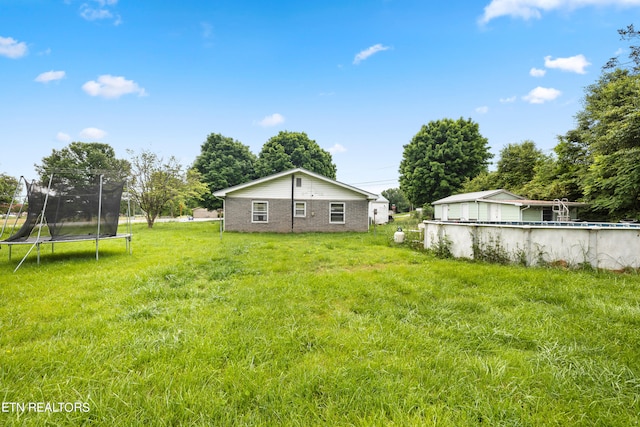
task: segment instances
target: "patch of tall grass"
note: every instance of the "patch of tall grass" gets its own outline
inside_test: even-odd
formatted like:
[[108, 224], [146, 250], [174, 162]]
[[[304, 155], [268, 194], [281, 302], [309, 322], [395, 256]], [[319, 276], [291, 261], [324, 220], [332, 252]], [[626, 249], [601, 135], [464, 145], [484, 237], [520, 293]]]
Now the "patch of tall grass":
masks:
[[7, 425], [477, 425], [637, 425], [640, 411], [640, 278], [635, 275], [506, 266], [440, 259], [392, 242], [393, 225], [368, 233], [283, 235], [226, 233], [220, 240], [216, 223], [157, 223], [151, 231], [143, 225], [134, 227], [133, 256], [126, 253], [123, 241], [102, 242], [99, 262], [91, 242], [57, 245], [53, 254], [43, 250], [40, 267], [31, 256], [16, 274], [12, 273], [21, 249], [14, 248], [13, 260], [0, 259], [0, 402], [87, 402], [89, 412], [0, 412], [0, 424]]

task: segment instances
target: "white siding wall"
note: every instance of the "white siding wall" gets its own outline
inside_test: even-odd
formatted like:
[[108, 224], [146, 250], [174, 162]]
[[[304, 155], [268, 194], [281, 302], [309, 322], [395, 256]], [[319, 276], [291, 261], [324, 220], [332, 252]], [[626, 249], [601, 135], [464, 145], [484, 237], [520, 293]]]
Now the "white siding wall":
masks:
[[520, 207], [512, 205], [498, 204], [498, 207], [501, 211], [501, 221], [521, 221], [520, 214]]
[[442, 205], [440, 204], [435, 204], [437, 205], [433, 205], [434, 209], [434, 218], [437, 219], [442, 219]]
[[263, 183], [254, 185], [247, 188], [235, 191], [229, 194], [235, 198], [239, 197], [244, 198], [278, 199], [291, 199], [291, 176], [286, 176]]
[[389, 202], [383, 202], [373, 201], [369, 203], [369, 217], [372, 222], [374, 218], [374, 209], [377, 209], [377, 213], [375, 216], [375, 220], [377, 224], [385, 224], [388, 222], [389, 210], [388, 205], [389, 207]]
[[[294, 178], [302, 178], [301, 187], [294, 187], [294, 198], [299, 199], [330, 200], [335, 200], [339, 201], [346, 200], [363, 200], [363, 195], [361, 194], [326, 181], [320, 180], [304, 174], [296, 174]], [[290, 186], [289, 188], [289, 196], [290, 194]]]
[[[320, 180], [305, 174], [297, 173], [294, 177], [294, 199], [299, 200], [334, 200], [338, 201], [353, 200], [362, 200], [364, 195], [332, 183]], [[234, 191], [231, 197], [275, 199], [290, 199], [292, 185], [291, 176], [286, 176], [263, 183], [254, 185], [248, 188]], [[301, 187], [296, 186], [295, 178], [301, 178]]]

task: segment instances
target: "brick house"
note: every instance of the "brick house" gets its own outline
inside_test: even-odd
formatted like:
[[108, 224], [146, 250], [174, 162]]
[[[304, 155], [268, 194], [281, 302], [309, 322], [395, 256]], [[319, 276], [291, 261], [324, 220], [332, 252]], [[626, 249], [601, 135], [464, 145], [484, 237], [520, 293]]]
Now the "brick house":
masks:
[[216, 191], [213, 195], [224, 200], [224, 231], [259, 232], [319, 232], [368, 231], [369, 223], [369, 202], [378, 199], [377, 195], [331, 179], [302, 168], [297, 168], [278, 173], [229, 188]]

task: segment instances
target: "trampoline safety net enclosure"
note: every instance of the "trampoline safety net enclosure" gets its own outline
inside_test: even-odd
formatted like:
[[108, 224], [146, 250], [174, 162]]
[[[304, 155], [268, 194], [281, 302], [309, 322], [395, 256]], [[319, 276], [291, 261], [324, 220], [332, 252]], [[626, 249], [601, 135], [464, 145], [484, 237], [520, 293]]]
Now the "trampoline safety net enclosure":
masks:
[[[99, 239], [116, 238], [126, 238], [128, 251], [131, 235], [129, 222], [127, 222], [128, 234], [117, 235], [124, 184], [123, 180], [109, 177], [109, 174], [100, 174], [82, 175], [82, 178], [71, 179], [65, 174], [52, 174], [47, 185], [26, 182], [28, 209], [24, 223], [5, 240], [0, 241], [0, 245], [31, 244], [39, 247], [40, 243], [68, 242], [83, 240], [95, 240], [97, 245]], [[48, 233], [42, 233], [45, 225]], [[2, 230], [6, 227], [7, 215]], [[99, 252], [96, 245], [96, 259]], [[127, 209], [127, 219], [130, 217]]]

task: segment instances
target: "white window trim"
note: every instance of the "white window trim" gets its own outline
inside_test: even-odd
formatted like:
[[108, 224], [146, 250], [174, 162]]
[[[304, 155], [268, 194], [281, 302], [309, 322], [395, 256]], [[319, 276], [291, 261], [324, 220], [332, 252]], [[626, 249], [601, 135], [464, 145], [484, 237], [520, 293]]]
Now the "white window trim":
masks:
[[[304, 201], [295, 201], [294, 204], [294, 216], [297, 217], [306, 217], [306, 202]], [[298, 214], [297, 211], [298, 211], [297, 206], [298, 204], [302, 204], [303, 206], [303, 212], [302, 214]]]
[[[329, 220], [330, 224], [345, 224], [346, 222], [346, 203], [344, 202], [330, 202], [329, 205]], [[342, 212], [342, 216], [343, 220], [341, 221], [332, 221], [332, 206], [337, 204], [341, 204], [343, 209]]]
[[[251, 216], [251, 222], [254, 223], [268, 223], [269, 221], [269, 202], [267, 201], [256, 200], [251, 202], [252, 203]], [[254, 219], [256, 213], [262, 213], [262, 211], [255, 212], [255, 204], [258, 203], [264, 203], [266, 206], [266, 220], [262, 221], [257, 221]]]

